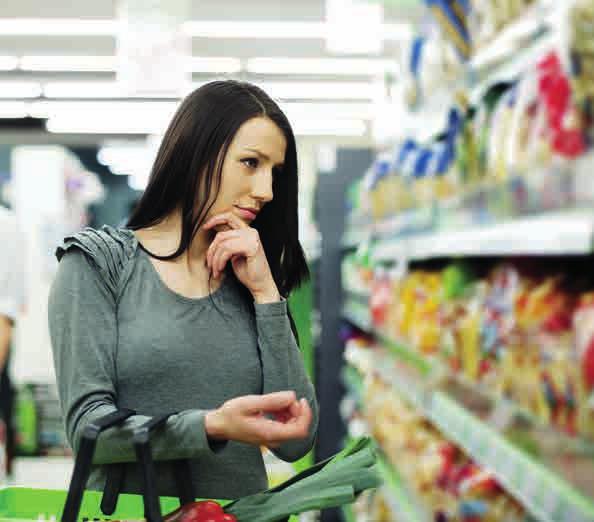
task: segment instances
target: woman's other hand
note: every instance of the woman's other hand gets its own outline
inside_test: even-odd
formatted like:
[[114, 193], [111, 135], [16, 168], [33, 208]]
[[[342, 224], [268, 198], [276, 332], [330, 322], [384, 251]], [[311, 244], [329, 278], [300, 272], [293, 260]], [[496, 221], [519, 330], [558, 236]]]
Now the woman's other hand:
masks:
[[312, 419], [312, 411], [306, 399], [297, 400], [294, 391], [284, 391], [262, 395], [252, 395], [239, 397], [229, 400], [216, 410], [208, 412], [205, 418], [206, 433], [210, 438], [233, 440], [250, 444], [275, 448], [284, 442], [297, 439], [303, 439], [307, 437]]
[[232, 267], [237, 278], [251, 293], [257, 303], [275, 302], [280, 300], [280, 295], [274, 280], [257, 230], [251, 227], [231, 212], [212, 217], [203, 225], [203, 229], [210, 230], [223, 225], [226, 230], [217, 232], [215, 237], [207, 252], [206, 262], [214, 277], [218, 278], [225, 268], [227, 262], [231, 261]]

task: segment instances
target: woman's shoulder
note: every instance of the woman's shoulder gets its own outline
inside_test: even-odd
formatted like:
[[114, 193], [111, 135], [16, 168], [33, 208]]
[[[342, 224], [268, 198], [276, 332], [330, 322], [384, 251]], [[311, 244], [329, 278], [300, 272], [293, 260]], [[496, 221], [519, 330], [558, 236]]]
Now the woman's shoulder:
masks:
[[54, 252], [59, 262], [66, 253], [73, 251], [82, 252], [92, 263], [113, 290], [118, 288], [127, 266], [133, 258], [138, 244], [135, 235], [131, 230], [123, 228], [116, 228], [106, 225], [98, 229], [88, 227], [74, 234], [67, 236]]

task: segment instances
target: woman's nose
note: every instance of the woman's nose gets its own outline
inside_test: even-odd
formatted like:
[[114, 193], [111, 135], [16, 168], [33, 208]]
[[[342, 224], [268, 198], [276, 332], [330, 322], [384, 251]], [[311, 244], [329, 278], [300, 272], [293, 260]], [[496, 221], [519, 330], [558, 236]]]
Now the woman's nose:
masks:
[[272, 173], [269, 169], [264, 170], [264, 168], [258, 175], [254, 177], [254, 184], [252, 190], [252, 196], [265, 204], [273, 199], [272, 177]]

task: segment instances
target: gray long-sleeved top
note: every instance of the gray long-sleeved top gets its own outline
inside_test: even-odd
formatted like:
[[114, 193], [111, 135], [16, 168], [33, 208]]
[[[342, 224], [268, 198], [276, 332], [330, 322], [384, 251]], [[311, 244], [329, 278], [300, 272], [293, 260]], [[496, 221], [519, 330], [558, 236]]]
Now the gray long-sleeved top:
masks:
[[294, 390], [298, 396], [307, 398], [314, 414], [308, 439], [286, 442], [274, 452], [281, 459], [292, 461], [304, 456], [313, 445], [318, 419], [318, 409], [313, 387], [305, 371], [301, 355], [291, 330], [285, 302], [258, 304], [248, 302], [240, 293], [239, 282], [228, 275], [219, 289], [208, 297], [194, 299], [182, 296], [167, 287], [130, 230], [104, 227], [100, 230], [89, 229], [67, 238], [56, 252], [60, 265], [49, 296], [49, 325], [58, 387], [68, 440], [76, 453], [85, 425], [118, 408], [129, 408], [138, 412], [120, 427], [111, 428], [100, 436], [88, 489], [104, 489], [107, 463], [125, 463], [126, 470], [123, 491], [133, 493], [141, 492], [141, 476], [136, 465], [131, 436], [134, 429], [155, 415], [178, 411], [154, 437], [152, 447], [160, 495], [177, 495], [170, 460], [190, 458], [196, 497], [232, 499], [266, 489], [268, 484], [260, 448], [235, 441], [212, 443], [205, 434], [204, 414], [236, 396]]

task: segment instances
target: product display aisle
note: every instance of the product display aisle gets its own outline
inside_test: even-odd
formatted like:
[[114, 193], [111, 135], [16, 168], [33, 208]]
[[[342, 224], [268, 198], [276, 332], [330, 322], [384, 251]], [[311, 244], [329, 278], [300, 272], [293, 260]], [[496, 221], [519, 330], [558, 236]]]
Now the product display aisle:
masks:
[[592, 23], [594, 12], [589, 2], [512, 2], [506, 16], [471, 2], [428, 2], [447, 42], [433, 41], [431, 51], [452, 45], [466, 59], [459, 68], [434, 71], [421, 52], [431, 44], [421, 38], [412, 57], [407, 97], [408, 115], [399, 135], [387, 141], [375, 161], [350, 190], [342, 269], [345, 361], [342, 377], [347, 393], [341, 409], [351, 436], [372, 433], [383, 457], [384, 488], [374, 497], [363, 499], [345, 519], [385, 521], [589, 521], [594, 519], [594, 277], [591, 270], [594, 251], [594, 203], [591, 174], [594, 164], [592, 114]]

